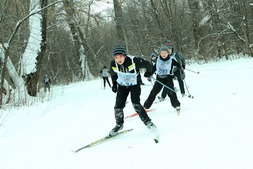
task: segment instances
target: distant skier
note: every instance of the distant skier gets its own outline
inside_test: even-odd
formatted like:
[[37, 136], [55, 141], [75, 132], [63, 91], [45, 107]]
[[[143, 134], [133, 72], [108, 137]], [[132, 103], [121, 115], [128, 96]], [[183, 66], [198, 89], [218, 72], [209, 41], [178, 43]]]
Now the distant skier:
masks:
[[123, 109], [125, 106], [128, 95], [131, 94], [131, 100], [133, 107], [138, 114], [140, 118], [147, 127], [152, 131], [156, 130], [156, 127], [147, 114], [140, 102], [141, 87], [140, 86], [140, 75], [139, 68], [145, 68], [146, 70], [145, 74], [151, 74], [151, 66], [149, 62], [141, 58], [127, 56], [125, 48], [123, 45], [118, 45], [113, 48], [112, 54], [113, 52], [113, 61], [111, 62], [110, 71], [111, 76], [113, 85], [111, 90], [116, 93], [116, 102], [114, 108], [115, 117], [116, 121], [116, 125], [109, 133], [109, 135], [113, 136], [117, 134], [119, 130], [123, 129], [124, 119], [124, 114]]
[[[155, 65], [156, 62], [159, 55], [158, 55], [156, 51], [153, 51], [150, 55], [151, 62], [152, 66]], [[149, 77], [146, 79], [151, 82], [152, 82], [151, 78]]]
[[45, 73], [44, 80], [44, 91], [46, 94], [47, 88], [50, 93], [50, 87], [51, 81], [48, 75], [46, 74]]
[[111, 85], [109, 81], [108, 76], [109, 72], [106, 66], [104, 66], [100, 71], [101, 74], [102, 72], [102, 76], [104, 84], [104, 90], [106, 87], [106, 81], [108, 84], [110, 88], [111, 86]]

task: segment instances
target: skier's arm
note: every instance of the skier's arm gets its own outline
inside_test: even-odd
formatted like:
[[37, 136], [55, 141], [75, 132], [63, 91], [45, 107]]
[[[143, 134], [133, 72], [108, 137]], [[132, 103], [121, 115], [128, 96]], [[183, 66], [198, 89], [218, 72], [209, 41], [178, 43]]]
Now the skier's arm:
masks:
[[144, 68], [146, 69], [146, 71], [151, 73], [152, 71], [152, 66], [150, 62], [142, 58], [139, 58], [135, 57], [134, 60], [135, 64], [136, 62], [137, 69]]
[[177, 59], [172, 58], [172, 65], [177, 67], [181, 69], [182, 67], [180, 63], [175, 60]]
[[180, 54], [177, 53], [178, 57], [179, 56], [183, 69], [185, 69], [185, 65], [186, 65], [184, 57]]
[[117, 74], [113, 69], [113, 67], [117, 67], [113, 64], [114, 62], [114, 60], [111, 64], [109, 74], [110, 72], [112, 83], [113, 85], [117, 85], [117, 81], [116, 81], [118, 77]]
[[184, 69], [181, 64], [176, 61], [175, 59], [172, 59], [172, 63], [173, 65], [178, 67], [180, 71], [181, 77], [184, 81], [185, 78], [185, 74]]

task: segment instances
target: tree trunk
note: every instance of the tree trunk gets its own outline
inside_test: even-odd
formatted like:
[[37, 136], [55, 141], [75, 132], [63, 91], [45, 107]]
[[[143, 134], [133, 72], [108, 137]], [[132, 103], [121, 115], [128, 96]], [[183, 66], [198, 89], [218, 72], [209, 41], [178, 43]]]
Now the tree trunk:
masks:
[[198, 13], [200, 12], [199, 5], [199, 0], [187, 0], [188, 2], [189, 7], [191, 12], [192, 17], [192, 21], [193, 25], [192, 26], [194, 38], [195, 46], [197, 50], [197, 53], [201, 55], [203, 55], [203, 53], [200, 47], [200, 46], [202, 31], [199, 27], [199, 20]]
[[7, 48], [3, 46], [1, 47], [3, 47], [3, 51], [4, 55], [3, 64], [1, 70], [2, 70], [0, 82], [0, 109], [4, 103], [3, 102], [3, 94], [6, 92], [3, 92], [7, 89], [4, 89], [4, 81], [6, 73], [7, 68], [6, 67], [8, 57], [9, 53], [9, 48]]
[[[41, 49], [36, 59], [37, 60], [36, 67], [37, 68], [35, 72], [33, 74], [33, 72], [27, 75], [26, 82], [27, 90], [29, 95], [32, 96], [37, 96], [37, 92], [38, 88], [37, 88], [40, 76], [39, 78], [39, 75], [43, 64], [43, 59], [45, 55], [46, 49], [46, 42], [47, 24], [47, 8], [45, 8], [45, 9], [41, 11], [42, 15], [41, 26], [42, 24], [42, 40], [40, 45], [40, 49]], [[49, 0], [41, 0], [41, 8], [43, 8], [48, 5], [47, 1]]]
[[117, 43], [126, 44], [126, 38], [125, 40], [126, 35], [125, 37], [126, 30], [124, 26], [124, 20], [121, 4], [120, 0], [113, 0], [114, 6], [115, 17], [114, 19], [116, 24], [117, 36]]
[[[158, 25], [161, 31], [161, 38], [165, 38], [163, 37], [167, 38], [166, 34], [165, 33], [163, 24], [160, 20], [158, 13], [159, 13], [158, 10], [157, 10], [153, 0], [150, 0], [151, 6], [153, 10], [153, 13], [157, 22]], [[163, 43], [162, 41], [161, 43]]]
[[[95, 62], [96, 55], [92, 49], [89, 45], [87, 40], [85, 36], [86, 35], [88, 35], [88, 27], [89, 23], [87, 23], [87, 26], [85, 30], [85, 35], [84, 34], [77, 22], [75, 15], [76, 14], [75, 9], [72, 5], [73, 4], [73, 0], [64, 0], [63, 3], [64, 3], [64, 7], [66, 11], [67, 15], [67, 21], [69, 25], [72, 35], [75, 44], [76, 50], [76, 56], [78, 56], [78, 60], [80, 61], [83, 59], [82, 57], [84, 54], [86, 58], [84, 62], [85, 65], [81, 65], [82, 63], [80, 65], [80, 69], [82, 67], [86, 70], [82, 70], [81, 73], [81, 79], [85, 79], [87, 77], [92, 76], [90, 70], [88, 62], [89, 63], [93, 63], [94, 67], [96, 67], [96, 60]], [[87, 22], [89, 22], [90, 14], [90, 12], [88, 12], [88, 18]], [[90, 58], [88, 52], [92, 53], [91, 54]]]
[[249, 29], [250, 25], [249, 27], [250, 21], [249, 22], [250, 18], [248, 15], [249, 13], [250, 15], [250, 11], [247, 9], [251, 7], [248, 7], [246, 0], [242, 0], [242, 6], [243, 10], [242, 8], [243, 14], [243, 25], [244, 31], [246, 42], [245, 42], [246, 44], [245, 45], [247, 50], [247, 54], [253, 56], [253, 47], [250, 47], [250, 46], [252, 43], [251, 39], [252, 40], [251, 38], [250, 40], [250, 27]]

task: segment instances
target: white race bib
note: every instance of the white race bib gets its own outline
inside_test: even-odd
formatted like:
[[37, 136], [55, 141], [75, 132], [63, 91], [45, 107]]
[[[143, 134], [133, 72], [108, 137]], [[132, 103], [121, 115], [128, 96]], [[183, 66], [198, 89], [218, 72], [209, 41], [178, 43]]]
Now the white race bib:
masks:
[[136, 73], [129, 73], [119, 72], [117, 73], [118, 75], [117, 83], [122, 86], [132, 86], [137, 84], [137, 77]]
[[108, 70], [107, 69], [103, 69], [102, 71], [102, 75], [103, 77], [107, 77], [108, 75]]
[[160, 75], [169, 75], [170, 73], [172, 63], [172, 59], [170, 57], [170, 59], [166, 61], [162, 61], [159, 57], [157, 60], [156, 66], [157, 74]]

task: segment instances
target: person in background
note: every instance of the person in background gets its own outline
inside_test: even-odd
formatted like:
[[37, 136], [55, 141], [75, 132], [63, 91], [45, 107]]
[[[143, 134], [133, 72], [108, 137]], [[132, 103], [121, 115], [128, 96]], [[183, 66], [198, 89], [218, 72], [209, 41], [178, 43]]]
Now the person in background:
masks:
[[111, 89], [111, 85], [108, 78], [109, 74], [109, 72], [106, 66], [104, 66], [100, 71], [101, 74], [102, 72], [103, 83], [104, 81], [103, 85], [104, 83], [104, 90], [106, 87], [106, 81]]
[[[150, 55], [151, 62], [152, 66], [155, 65], [156, 61], [158, 57], [158, 55], [154, 50]], [[152, 83], [152, 81], [150, 77], [147, 77], [147, 80]]]
[[[181, 67], [181, 66], [174, 58], [169, 55], [169, 50], [167, 46], [164, 46], [160, 48], [160, 55], [157, 59], [155, 64], [153, 65], [153, 69], [152, 73], [156, 72], [156, 80], [152, 89], [148, 97], [144, 103], [144, 107], [145, 109], [149, 109], [153, 103], [157, 94], [160, 92], [163, 87], [162, 83], [168, 87], [172, 89], [174, 89], [173, 76], [173, 68], [174, 66], [179, 68], [183, 73], [184, 71]], [[171, 103], [172, 107], [174, 107], [179, 113], [180, 109], [180, 103], [177, 98], [176, 92], [170, 90], [167, 94], [169, 96]], [[147, 73], [143, 76], [148, 77], [152, 76], [152, 74], [148, 75]]]
[[47, 88], [50, 93], [50, 87], [51, 81], [48, 75], [46, 74], [45, 73], [44, 80], [44, 91], [46, 94]]
[[152, 65], [154, 65], [155, 64], [157, 59], [159, 55], [155, 52], [152, 52], [150, 55], [150, 57]]
[[141, 68], [145, 68], [146, 70], [144, 74], [151, 74], [152, 68], [151, 64], [147, 61], [139, 57], [132, 57], [127, 55], [125, 47], [122, 45], [117, 45], [112, 49], [113, 57], [113, 61], [111, 62], [110, 71], [112, 82], [112, 90], [116, 95], [116, 102], [114, 108], [114, 113], [116, 122], [116, 126], [109, 132], [109, 136], [117, 135], [119, 130], [123, 129], [124, 119], [124, 114], [123, 110], [126, 104], [127, 98], [130, 92], [132, 105], [135, 110], [138, 114], [141, 120], [152, 132], [156, 131], [156, 127], [147, 114], [147, 113], [141, 104], [140, 101], [141, 88], [140, 83], [141, 83], [140, 78], [140, 72], [139, 72]]
[[[173, 69], [174, 79], [178, 79], [177, 80], [179, 84], [181, 94], [184, 98], [185, 94], [184, 82], [183, 81], [185, 77], [185, 73], [183, 74], [181, 74], [181, 68], [178, 67], [174, 67]], [[181, 66], [184, 70], [185, 68], [185, 60], [183, 56], [176, 52], [175, 51], [172, 44], [170, 43], [168, 44], [167, 45], [169, 53], [169, 56], [172, 57], [177, 60], [177, 61]], [[162, 92], [161, 96], [158, 96], [159, 101], [163, 101], [164, 100], [166, 96], [169, 91], [166, 87], [164, 87]]]

